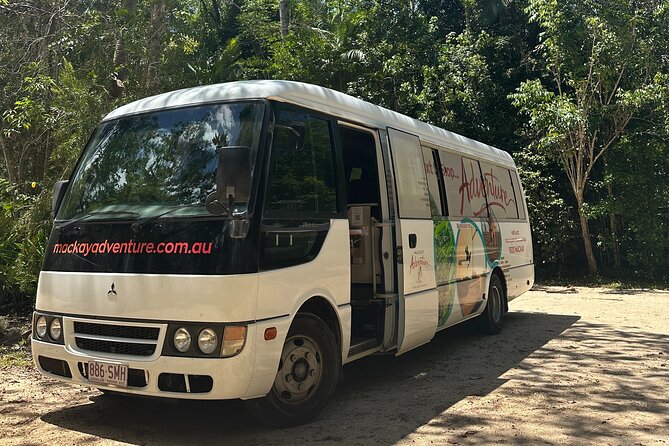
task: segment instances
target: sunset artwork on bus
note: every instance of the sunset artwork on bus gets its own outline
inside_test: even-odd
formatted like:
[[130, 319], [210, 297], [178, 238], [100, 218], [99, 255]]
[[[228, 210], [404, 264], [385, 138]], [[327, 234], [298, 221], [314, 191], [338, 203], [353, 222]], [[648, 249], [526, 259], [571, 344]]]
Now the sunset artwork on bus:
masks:
[[52, 200], [55, 219], [39, 280], [31, 346], [37, 368], [47, 376], [112, 392], [183, 399], [242, 399], [252, 413], [271, 426], [302, 424], [318, 414], [334, 392], [343, 364], [377, 353], [400, 355], [431, 340], [437, 331], [471, 319], [486, 334], [500, 332], [509, 301], [530, 289], [534, 281], [532, 243], [524, 194], [514, 162], [506, 152], [326, 88], [288, 81], [246, 81], [199, 87], [162, 94], [125, 105], [106, 116], [91, 137], [68, 181], [57, 182]]

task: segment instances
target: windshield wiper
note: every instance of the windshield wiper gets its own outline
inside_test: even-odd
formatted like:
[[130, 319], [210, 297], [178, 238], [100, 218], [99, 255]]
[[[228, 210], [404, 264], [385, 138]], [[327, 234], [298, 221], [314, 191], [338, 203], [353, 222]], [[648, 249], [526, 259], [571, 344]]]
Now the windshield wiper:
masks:
[[203, 206], [200, 204], [192, 204], [188, 205], [184, 205], [176, 206], [164, 212], [154, 215], [140, 219], [130, 225], [132, 229], [135, 233], [138, 233], [142, 227], [148, 223], [179, 210], [188, 208], [199, 207]]
[[106, 211], [93, 211], [88, 213], [82, 217], [75, 219], [61, 225], [56, 228], [59, 232], [61, 232], [76, 224], [87, 220], [94, 216], [103, 215], [130, 215], [137, 216], [141, 215], [137, 212], [131, 211], [126, 211], [108, 210]]

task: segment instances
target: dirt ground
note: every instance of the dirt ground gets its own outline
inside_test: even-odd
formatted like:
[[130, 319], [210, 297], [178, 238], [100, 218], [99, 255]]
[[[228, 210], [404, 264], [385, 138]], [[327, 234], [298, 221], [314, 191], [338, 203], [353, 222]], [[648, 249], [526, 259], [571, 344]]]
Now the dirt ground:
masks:
[[0, 445], [63, 444], [237, 444], [250, 445], [337, 444], [508, 444], [669, 445], [669, 292], [549, 287], [530, 292], [512, 302], [502, 334], [490, 337], [482, 336], [467, 327], [458, 327], [439, 333], [431, 343], [397, 358], [388, 355], [366, 358], [344, 367], [344, 377], [334, 398], [315, 422], [294, 429], [272, 430], [258, 425], [239, 402], [186, 402], [102, 396], [97, 390], [66, 385], [43, 377], [30, 368], [13, 366], [0, 369]]

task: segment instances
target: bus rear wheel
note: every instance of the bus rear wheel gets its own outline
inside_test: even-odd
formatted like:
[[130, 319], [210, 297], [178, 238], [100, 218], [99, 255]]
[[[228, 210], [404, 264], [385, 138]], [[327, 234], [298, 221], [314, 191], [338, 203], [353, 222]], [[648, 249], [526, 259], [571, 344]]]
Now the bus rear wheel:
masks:
[[336, 387], [341, 366], [341, 356], [333, 333], [323, 320], [312, 314], [299, 314], [291, 326], [282, 350], [278, 371], [272, 388], [266, 397], [245, 401], [248, 409], [265, 424], [277, 427], [291, 426], [305, 423], [313, 418], [323, 409]]
[[505, 297], [504, 288], [500, 279], [497, 274], [492, 274], [489, 286], [487, 304], [482, 314], [477, 317], [477, 322], [479, 327], [484, 333], [491, 334], [496, 334], [501, 332], [504, 317]]

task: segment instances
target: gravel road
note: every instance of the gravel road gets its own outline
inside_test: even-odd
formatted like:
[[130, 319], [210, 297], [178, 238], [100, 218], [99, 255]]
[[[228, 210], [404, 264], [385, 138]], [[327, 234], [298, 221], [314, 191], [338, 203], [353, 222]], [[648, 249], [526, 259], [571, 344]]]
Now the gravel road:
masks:
[[669, 291], [541, 287], [512, 301], [502, 334], [493, 337], [481, 336], [468, 327], [458, 327], [439, 333], [431, 343], [399, 357], [383, 356], [369, 357], [344, 367], [344, 377], [334, 398], [317, 420], [305, 426], [275, 431], [258, 425], [239, 402], [188, 402], [103, 396], [99, 391], [67, 385], [42, 377], [29, 367], [7, 367], [0, 369], [0, 445], [75, 444], [193, 444], [287, 445], [302, 444], [526, 444], [669, 445]]

